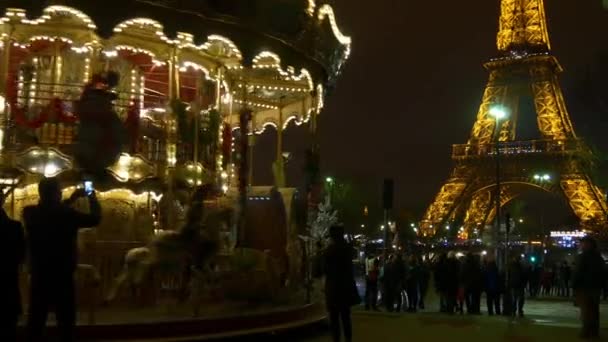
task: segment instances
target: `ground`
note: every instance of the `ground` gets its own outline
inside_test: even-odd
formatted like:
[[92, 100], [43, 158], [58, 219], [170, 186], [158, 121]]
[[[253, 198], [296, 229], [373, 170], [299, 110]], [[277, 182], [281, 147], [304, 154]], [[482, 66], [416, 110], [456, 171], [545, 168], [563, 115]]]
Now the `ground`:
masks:
[[[424, 312], [414, 314], [410, 313], [392, 314], [381, 312], [368, 312], [357, 306], [353, 312], [354, 341], [366, 342], [429, 341], [439, 341], [460, 340], [469, 342], [482, 341], [511, 341], [516, 342], [539, 341], [559, 342], [560, 341], [578, 341], [579, 317], [578, 310], [570, 300], [554, 299], [530, 300], [525, 305], [526, 317], [513, 319], [500, 316], [490, 317], [486, 315], [476, 316], [461, 315], [448, 316], [436, 312], [437, 304], [432, 302], [430, 309]], [[332, 341], [325, 327], [319, 327], [313, 331], [277, 336], [269, 340], [303, 342], [328, 342]], [[608, 308], [608, 304], [602, 304], [602, 327], [608, 328]], [[608, 329], [602, 330], [603, 340], [608, 341]]]

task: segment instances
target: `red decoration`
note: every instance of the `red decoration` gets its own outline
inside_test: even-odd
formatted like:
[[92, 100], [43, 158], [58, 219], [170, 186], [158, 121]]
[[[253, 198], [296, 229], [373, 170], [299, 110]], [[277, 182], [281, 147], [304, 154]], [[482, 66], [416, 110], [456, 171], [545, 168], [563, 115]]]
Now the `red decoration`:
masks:
[[52, 118], [54, 114], [58, 122], [70, 124], [74, 124], [78, 119], [74, 116], [67, 115], [64, 110], [63, 103], [60, 98], [53, 98], [48, 105], [44, 108], [36, 119], [28, 120], [25, 116], [25, 109], [20, 107], [13, 98], [10, 104], [14, 119], [17, 125], [28, 128], [35, 129], [39, 128], [49, 121], [49, 118]]
[[14, 120], [18, 126], [34, 129], [40, 128], [48, 119], [46, 111], [42, 111], [39, 116], [35, 119], [30, 121], [25, 116], [25, 110], [19, 107], [14, 100], [10, 105]]

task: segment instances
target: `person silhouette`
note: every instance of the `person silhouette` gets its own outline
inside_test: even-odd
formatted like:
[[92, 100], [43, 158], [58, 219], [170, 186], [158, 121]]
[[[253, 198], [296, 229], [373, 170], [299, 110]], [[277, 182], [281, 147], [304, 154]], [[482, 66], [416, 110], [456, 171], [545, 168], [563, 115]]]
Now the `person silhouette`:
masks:
[[0, 337], [2, 341], [16, 341], [16, 330], [19, 317], [22, 311], [22, 306], [19, 285], [19, 272], [25, 258], [25, 236], [20, 222], [10, 219], [2, 206], [6, 197], [5, 191], [0, 191], [0, 231], [2, 235], [3, 246], [0, 250], [0, 270], [1, 278], [4, 279], [6, 288], [1, 292], [3, 296], [2, 303], [0, 306], [0, 320], [1, 328]]
[[75, 158], [79, 165], [86, 174], [92, 174], [101, 177], [105, 174], [104, 170], [118, 159], [126, 139], [126, 130], [115, 109], [113, 103], [117, 98], [117, 94], [110, 90], [118, 84], [120, 74], [110, 71], [106, 74], [95, 74], [92, 79], [85, 87], [80, 98], [75, 104], [75, 111], [79, 119], [77, 144], [75, 146]]
[[[26, 207], [23, 212], [23, 216], [27, 232], [27, 240], [29, 249], [31, 282], [30, 293], [30, 301], [27, 325], [27, 341], [41, 341], [50, 306], [54, 306], [60, 341], [65, 342], [74, 341], [74, 329], [76, 320], [74, 274], [77, 263], [77, 234], [79, 229], [98, 225], [101, 219], [101, 209], [94, 191], [87, 195], [84, 189], [77, 189], [66, 202], [61, 202], [61, 190], [59, 182], [54, 178], [45, 178], [39, 183], [38, 188], [40, 199], [38, 204]], [[90, 213], [86, 214], [76, 211], [68, 205], [83, 197], [88, 197]]]
[[341, 337], [340, 323], [342, 323], [342, 328], [346, 342], [352, 341], [352, 332], [351, 307], [360, 303], [360, 298], [358, 294], [354, 277], [354, 269], [352, 261], [353, 248], [347, 242], [344, 237], [345, 231], [343, 226], [332, 226], [329, 231], [331, 242], [327, 248], [323, 256], [323, 272], [325, 276], [325, 289], [326, 303], [329, 314], [331, 334], [334, 342], [339, 342]]

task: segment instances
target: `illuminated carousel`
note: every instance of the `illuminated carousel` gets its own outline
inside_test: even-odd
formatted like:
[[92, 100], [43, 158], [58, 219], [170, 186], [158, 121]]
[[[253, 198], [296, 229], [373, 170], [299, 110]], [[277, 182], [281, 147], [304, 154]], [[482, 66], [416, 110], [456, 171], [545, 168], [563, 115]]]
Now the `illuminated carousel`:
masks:
[[[332, 87], [350, 53], [350, 38], [340, 32], [332, 7], [323, 0], [282, 0], [260, 1], [234, 0], [112, 0], [101, 3], [88, 0], [66, 0], [23, 7], [22, 1], [9, 1], [0, 20], [1, 46], [0, 87], [2, 183], [17, 185], [5, 204], [8, 215], [20, 220], [22, 208], [37, 201], [36, 184], [41, 177], [59, 177], [68, 195], [80, 182], [78, 161], [74, 157], [80, 122], [74, 108], [85, 86], [94, 75], [114, 71], [122, 76], [115, 90], [114, 109], [121, 119], [126, 137], [120, 153], [106, 170], [111, 179], [97, 185], [104, 212], [101, 225], [81, 238], [81, 261], [91, 273], [82, 282], [98, 280], [98, 295], [87, 294], [89, 308], [95, 308], [97, 298], [106, 292], [122, 269], [124, 256], [130, 250], [139, 248], [165, 230], [175, 230], [179, 222], [179, 206], [187, 201], [189, 191], [198, 185], [213, 184], [225, 194], [214, 199], [214, 203], [227, 202], [249, 187], [247, 202], [280, 201], [289, 227], [292, 190], [286, 188], [284, 164], [288, 154], [282, 147], [283, 130], [292, 125], [308, 124], [313, 135], [327, 89]], [[268, 126], [277, 130], [276, 159], [272, 166], [278, 196], [274, 196], [271, 187], [250, 187], [250, 164], [257, 134], [262, 134]], [[229, 229], [223, 250], [230, 249], [238, 238]], [[96, 313], [103, 315], [98, 309], [89, 309], [89, 324]], [[253, 204], [251, 210], [265, 210], [265, 205]], [[166, 282], [159, 281], [158, 289], [167, 290]], [[163, 211], [163, 201], [168, 202], [170, 209]], [[294, 260], [286, 260], [283, 264], [299, 264]], [[105, 143], [95, 153], [103, 154]], [[296, 274], [293, 269], [282, 273]], [[152, 300], [158, 302], [157, 293]]]

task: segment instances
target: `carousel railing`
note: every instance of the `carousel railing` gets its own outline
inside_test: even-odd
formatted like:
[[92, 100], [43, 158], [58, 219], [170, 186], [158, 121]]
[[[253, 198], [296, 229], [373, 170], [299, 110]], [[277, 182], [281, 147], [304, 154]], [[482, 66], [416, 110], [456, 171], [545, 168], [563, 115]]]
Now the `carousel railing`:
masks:
[[[13, 102], [9, 104], [11, 108], [11, 116], [16, 129], [13, 134], [11, 150], [22, 151], [36, 145], [51, 146], [57, 148], [67, 154], [72, 154], [74, 145], [77, 141], [78, 127], [77, 118], [74, 112], [75, 103], [79, 98], [84, 86], [76, 84], [55, 84], [38, 82], [36, 86], [48, 86], [48, 89], [38, 89], [33, 94], [18, 94]], [[162, 162], [165, 158], [165, 131], [161, 115], [154, 118], [140, 115], [136, 144], [130, 136], [124, 150], [132, 154], [139, 154], [153, 162]], [[129, 92], [118, 92], [119, 99], [115, 104], [115, 109], [125, 124], [128, 120], [129, 112], [136, 102], [131, 99], [142, 95]], [[144, 106], [138, 106], [137, 110], [141, 113], [141, 107], [154, 106], [167, 101], [163, 94], [146, 93]], [[51, 108], [56, 100], [60, 100], [61, 108]]]
[[[577, 140], [571, 139], [569, 140], [538, 140], [524, 141], [500, 142], [498, 146], [501, 155], [507, 156], [514, 155], [524, 155], [550, 153], [572, 153], [580, 151], [582, 147], [581, 142]], [[481, 157], [488, 156], [492, 156], [496, 154], [496, 144], [464, 144], [462, 145], [454, 145], [452, 156], [456, 159]]]

